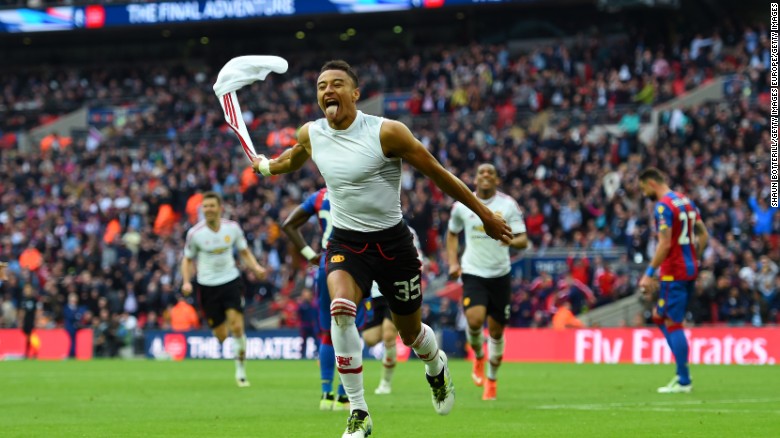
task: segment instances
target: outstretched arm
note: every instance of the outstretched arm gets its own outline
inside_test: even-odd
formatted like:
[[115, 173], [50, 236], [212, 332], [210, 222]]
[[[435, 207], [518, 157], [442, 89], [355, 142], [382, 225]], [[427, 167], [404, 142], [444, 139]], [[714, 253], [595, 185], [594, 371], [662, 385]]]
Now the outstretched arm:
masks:
[[298, 131], [298, 143], [286, 150], [275, 159], [269, 159], [263, 155], [258, 155], [252, 164], [253, 168], [256, 173], [260, 173], [266, 176], [288, 173], [295, 171], [301, 168], [306, 161], [311, 157], [311, 148], [309, 134], [309, 124], [307, 123]]
[[443, 191], [466, 206], [481, 218], [486, 233], [492, 238], [507, 243], [512, 239], [513, 235], [511, 230], [504, 220], [497, 217], [483, 204], [476, 197], [462, 181], [447, 171], [413, 135], [406, 125], [396, 121], [385, 120], [382, 125], [380, 133], [380, 139], [383, 151], [387, 157], [398, 157], [405, 160], [433, 181]]
[[755, 196], [751, 196], [748, 201], [748, 203], [750, 207], [754, 212], [758, 213], [760, 210], [757, 200]]

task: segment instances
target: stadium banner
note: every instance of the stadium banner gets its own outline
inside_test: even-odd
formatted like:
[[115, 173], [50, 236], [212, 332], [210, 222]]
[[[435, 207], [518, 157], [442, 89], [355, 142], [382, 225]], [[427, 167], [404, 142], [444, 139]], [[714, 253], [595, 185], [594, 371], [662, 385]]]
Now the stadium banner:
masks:
[[[145, 353], [148, 358], [181, 360], [185, 358], [202, 359], [235, 359], [235, 347], [233, 339], [229, 337], [222, 346], [212, 332], [199, 330], [184, 333], [164, 331], [145, 331]], [[266, 331], [246, 331], [247, 341], [247, 347], [246, 358], [252, 360], [287, 359], [312, 359], [317, 357], [317, 346], [313, 338], [308, 338], [305, 343], [298, 330], [270, 330]]]
[[[569, 269], [567, 261], [569, 256], [565, 254], [557, 254], [534, 253], [512, 260], [512, 272], [513, 278], [521, 278], [532, 279], [538, 276], [543, 270], [554, 277], [567, 273]], [[600, 254], [605, 263], [615, 263], [619, 258], [618, 252], [605, 252]], [[594, 255], [588, 254], [592, 264]]]
[[[35, 329], [31, 336], [31, 354], [38, 359], [53, 360], [60, 360], [68, 358], [71, 341], [67, 332], [63, 329]], [[0, 329], [0, 360], [23, 359], [25, 354], [26, 337], [20, 329]], [[76, 339], [76, 358], [80, 360], [88, 360], [93, 358], [93, 333], [91, 329], [82, 329], [77, 332]]]
[[[184, 0], [182, 1], [150, 2], [123, 4], [96, 4], [81, 6], [59, 6], [40, 9], [25, 8], [0, 10], [0, 32], [27, 32], [60, 31], [80, 29], [93, 29], [124, 26], [155, 25], [241, 19], [249, 19], [331, 14], [341, 14], [401, 11], [419, 8], [428, 9], [454, 5], [458, 6], [511, 3], [519, 0]], [[528, 4], [534, 0], [520, 0]]]
[[[208, 331], [199, 330], [184, 333], [165, 331], [145, 331], [145, 354], [147, 358], [181, 360], [186, 358], [191, 359], [235, 359], [235, 345], [231, 337], [222, 344]], [[290, 329], [277, 329], [279, 330], [247, 331], [247, 348], [246, 357], [250, 360], [266, 360], [285, 359], [289, 360], [316, 359], [318, 354], [318, 346], [313, 338], [303, 339], [298, 330]], [[451, 330], [443, 330], [441, 348], [454, 357], [465, 357], [463, 332]], [[399, 338], [397, 342], [398, 362], [417, 358]], [[363, 358], [381, 359], [383, 346], [382, 342], [371, 348], [363, 347]]]
[[[541, 362], [598, 363], [673, 364], [673, 356], [660, 330], [653, 328], [604, 328], [600, 329], [553, 330], [549, 329], [506, 329], [506, 347], [503, 360], [511, 362]], [[690, 360], [692, 364], [738, 364], [775, 365], [780, 357], [780, 328], [719, 327], [715, 328], [693, 328], [685, 330], [690, 349]]]
[[408, 114], [410, 109], [409, 106], [409, 102], [411, 98], [411, 93], [405, 92], [397, 92], [393, 93], [388, 93], [384, 94], [383, 105], [384, 116], [393, 117]]

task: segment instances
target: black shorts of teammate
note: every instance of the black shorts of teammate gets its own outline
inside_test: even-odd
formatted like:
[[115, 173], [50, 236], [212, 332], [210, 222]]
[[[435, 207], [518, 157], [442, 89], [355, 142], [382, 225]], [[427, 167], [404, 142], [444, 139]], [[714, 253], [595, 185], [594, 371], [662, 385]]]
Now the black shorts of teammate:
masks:
[[326, 267], [328, 274], [342, 269], [350, 274], [367, 297], [373, 281], [376, 281], [382, 294], [387, 300], [387, 304], [392, 312], [399, 315], [410, 315], [421, 307], [422, 299], [421, 286], [421, 266], [413, 240], [413, 236], [403, 220], [395, 226], [381, 231], [364, 233], [334, 228], [327, 248]]
[[370, 301], [366, 301], [372, 306], [370, 307], [372, 318], [364, 325], [363, 330], [367, 330], [382, 324], [385, 319], [392, 320], [390, 309], [388, 305], [387, 300], [383, 295], [379, 297], [372, 297]]
[[206, 317], [209, 327], [213, 329], [226, 321], [226, 309], [234, 309], [239, 312], [243, 313], [244, 309], [244, 285], [242, 279], [239, 277], [223, 285], [211, 286], [198, 285], [199, 299], [202, 310]]
[[462, 274], [463, 290], [463, 306], [465, 311], [474, 306], [485, 306], [487, 310], [487, 314], [500, 324], [506, 325], [509, 319], [510, 313], [511, 289], [511, 274], [507, 274], [503, 276], [495, 278], [485, 278], [468, 274]]

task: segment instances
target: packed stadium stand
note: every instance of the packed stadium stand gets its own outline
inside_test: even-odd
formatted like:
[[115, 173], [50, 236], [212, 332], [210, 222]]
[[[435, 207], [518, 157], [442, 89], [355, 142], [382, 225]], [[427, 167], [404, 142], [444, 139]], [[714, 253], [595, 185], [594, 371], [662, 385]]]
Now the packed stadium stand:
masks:
[[[221, 27], [206, 41], [192, 28], [174, 43], [189, 47], [188, 56], [167, 57], [163, 48], [144, 59], [132, 43], [117, 43], [127, 62], [95, 58], [83, 63], [91, 45], [66, 49], [53, 66], [39, 64], [53, 49], [52, 37], [42, 37], [40, 53], [23, 51], [37, 42], [18, 39], [2, 52], [15, 62], [0, 68], [0, 259], [10, 261], [11, 279], [0, 286], [0, 327], [16, 327], [15, 310], [27, 285], [33, 286], [41, 304], [38, 327], [61, 327], [68, 295], [75, 294], [84, 312], [76, 325], [94, 328], [99, 355], [111, 355], [142, 329], [170, 328], [170, 316], [181, 281], [178, 269], [186, 229], [199, 219], [198, 194], [212, 189], [226, 198], [229, 216], [242, 223], [252, 250], [272, 274], [263, 282], [247, 274], [248, 315], [253, 322], [279, 314], [282, 326], [295, 327], [298, 291], [311, 285], [312, 274], [281, 231], [280, 224], [293, 208], [325, 183], [311, 162], [295, 174], [262, 179], [253, 174], [211, 91], [218, 70], [231, 56], [252, 53], [280, 54], [290, 61], [291, 71], [240, 91], [244, 118], [257, 146], [275, 155], [294, 142], [296, 127], [319, 116], [314, 85], [321, 62], [340, 56], [356, 66], [364, 98], [398, 102], [383, 107], [387, 116], [408, 122], [419, 139], [450, 170], [470, 185], [478, 162], [493, 162], [503, 179], [504, 190], [522, 206], [533, 248], [516, 257], [526, 259], [545, 254], [562, 254], [568, 268], [551, 276], [530, 271], [515, 278], [511, 325], [523, 328], [549, 325], [559, 290], [570, 290], [577, 314], [633, 294], [638, 276], [656, 246], [652, 231], [652, 204], [642, 198], [636, 179], [641, 167], [658, 166], [696, 202], [712, 236], [689, 315], [691, 324], [777, 324], [779, 306], [780, 214], [768, 205], [769, 149], [767, 98], [768, 44], [766, 26], [724, 14], [704, 24], [678, 30], [668, 19], [663, 26], [641, 26], [632, 13], [620, 17], [582, 5], [595, 23], [613, 23], [609, 29], [573, 25], [574, 18], [540, 7], [510, 10], [535, 17], [536, 22], [559, 26], [542, 40], [519, 28], [516, 37], [471, 30], [460, 40], [408, 36], [404, 44], [379, 46], [359, 39], [324, 50], [290, 43], [279, 53], [256, 42], [244, 26], [234, 42]], [[427, 261], [429, 324], [456, 326], [459, 318], [436, 292], [445, 288], [446, 254], [443, 247], [451, 200], [409, 167], [404, 166], [402, 202], [407, 220], [420, 236]], [[28, 134], [82, 108], [87, 108], [87, 126], [35, 137]], [[721, 99], [690, 105], [666, 105], [714, 83], [724, 89]], [[481, 12], [467, 10], [457, 29], [484, 28], [484, 14], [502, 15], [500, 8]], [[307, 241], [316, 243], [317, 226], [312, 222], [303, 228]], [[456, 17], [453, 12], [435, 22], [437, 29]], [[410, 22], [402, 31], [412, 34], [421, 23]], [[643, 315], [626, 324], [645, 324]], [[119, 42], [120, 35], [107, 33], [107, 39]]]

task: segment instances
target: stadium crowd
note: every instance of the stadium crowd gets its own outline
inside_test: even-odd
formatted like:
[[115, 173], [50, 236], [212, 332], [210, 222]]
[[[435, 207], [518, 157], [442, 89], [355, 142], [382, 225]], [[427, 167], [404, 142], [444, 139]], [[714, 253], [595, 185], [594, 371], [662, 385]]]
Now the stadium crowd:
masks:
[[[769, 54], [765, 28], [725, 29], [656, 47], [640, 39], [578, 39], [572, 46], [554, 45], [512, 54], [504, 46], [474, 45], [464, 48], [430, 48], [388, 64], [365, 56], [357, 65], [364, 94], [408, 92], [406, 111], [417, 136], [446, 167], [470, 184], [474, 179], [474, 163], [494, 162], [503, 178], [504, 190], [522, 206], [534, 252], [558, 248], [572, 249], [569, 272], [559, 277], [515, 278], [511, 325], [546, 326], [565, 296], [575, 313], [633, 293], [629, 264], [645, 261], [654, 248], [652, 206], [639, 192], [636, 177], [642, 166], [654, 165], [669, 173], [675, 186], [692, 196], [713, 236], [690, 313], [693, 323], [764, 324], [778, 320], [780, 217], [768, 204], [769, 145], [767, 113], [757, 96], [764, 91]], [[295, 285], [311, 285], [311, 274], [280, 231], [280, 222], [308, 194], [325, 184], [312, 163], [294, 175], [260, 179], [252, 173], [225, 123], [212, 91], [214, 68], [175, 66], [70, 69], [0, 74], [4, 89], [0, 97], [2, 150], [0, 192], [0, 259], [10, 260], [11, 280], [2, 283], [0, 327], [15, 327], [16, 307], [24, 287], [31, 285], [39, 296], [38, 327], [60, 326], [69, 295], [77, 297], [77, 326], [94, 328], [102, 352], [110, 356], [138, 329], [171, 327], [171, 311], [177, 304], [178, 266], [186, 228], [198, 220], [198, 192], [214, 189], [225, 197], [228, 215], [242, 224], [253, 251], [272, 274], [263, 282], [246, 273], [248, 302], [270, 306], [288, 327], [298, 325]], [[318, 66], [305, 64], [302, 57], [289, 63], [304, 66], [281, 77], [272, 77], [241, 92], [243, 116], [260, 147], [279, 152], [293, 141], [294, 126], [319, 116], [314, 87]], [[420, 234], [431, 279], [446, 271], [443, 244], [451, 201], [429, 182], [404, 166], [402, 202], [408, 223]], [[15, 148], [13, 133], [87, 103], [92, 107], [123, 106], [127, 114], [95, 122], [89, 135], [54, 135], [41, 150], [23, 152]], [[731, 101], [665, 111], [651, 142], [639, 137], [640, 120], [650, 106], [668, 100], [721, 74], [738, 74], [745, 84]], [[428, 322], [439, 325], [456, 325], [455, 305], [445, 300], [428, 302]], [[580, 255], [626, 249], [616, 263]], [[592, 128], [606, 122], [618, 124], [621, 134], [602, 133]], [[303, 231], [316, 250], [316, 226], [311, 222]]]

